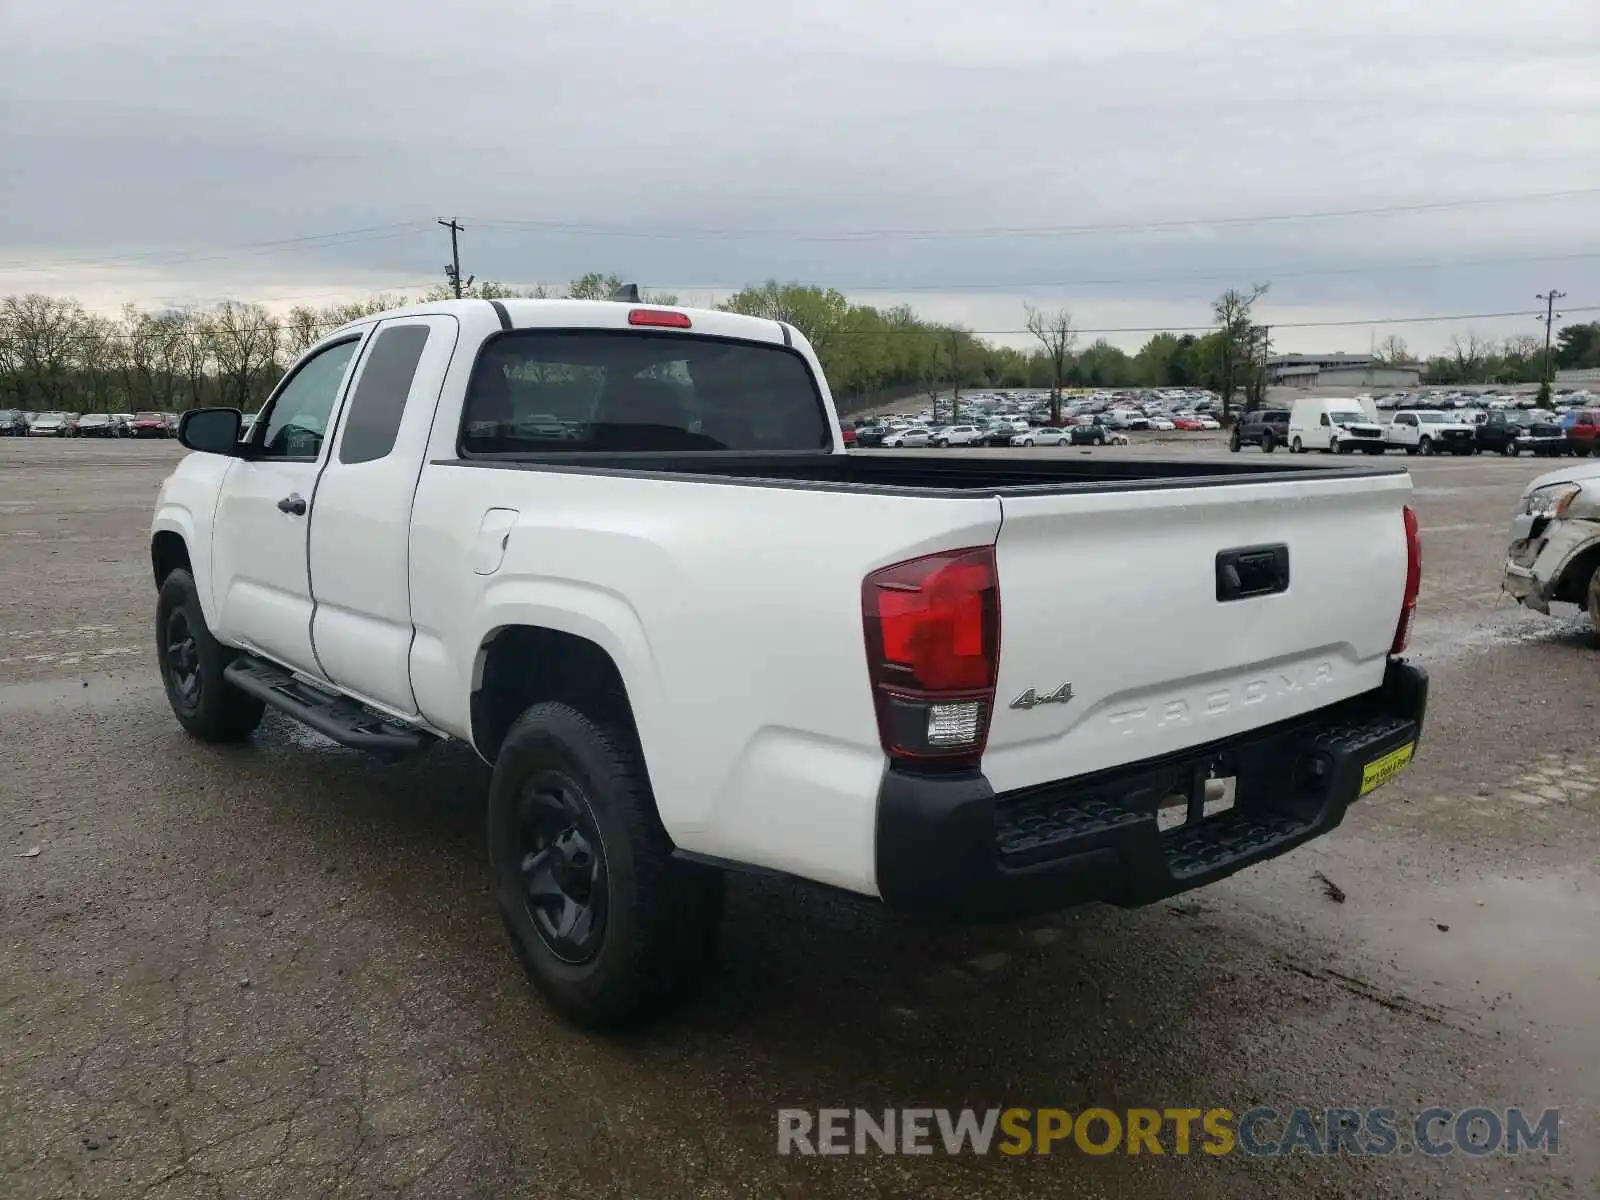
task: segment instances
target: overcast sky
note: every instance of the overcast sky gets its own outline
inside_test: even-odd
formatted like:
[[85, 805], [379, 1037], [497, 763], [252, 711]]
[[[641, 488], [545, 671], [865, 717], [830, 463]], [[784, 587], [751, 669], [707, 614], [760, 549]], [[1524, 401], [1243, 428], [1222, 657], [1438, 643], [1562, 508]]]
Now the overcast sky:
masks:
[[516, 283], [557, 282], [596, 269], [704, 300], [769, 276], [833, 285], [868, 303], [910, 302], [929, 315], [999, 332], [1021, 327], [1023, 301], [1070, 308], [1085, 330], [1205, 324], [1208, 298], [1229, 284], [1274, 283], [1260, 311], [1283, 349], [1359, 349], [1393, 331], [1424, 351], [1469, 327], [1490, 335], [1540, 330], [1530, 316], [1388, 327], [1375, 318], [1527, 310], [1551, 284], [1569, 293], [1566, 307], [1600, 306], [1600, 2], [1555, 0], [1513, 5], [1434, 0], [983, 0], [809, 0], [801, 6], [736, 0], [279, 0], [267, 6], [187, 0], [12, 0], [1, 6], [0, 289], [73, 293], [95, 308], [255, 299], [281, 306], [436, 281], [449, 250], [441, 215], [463, 220], [463, 272]]

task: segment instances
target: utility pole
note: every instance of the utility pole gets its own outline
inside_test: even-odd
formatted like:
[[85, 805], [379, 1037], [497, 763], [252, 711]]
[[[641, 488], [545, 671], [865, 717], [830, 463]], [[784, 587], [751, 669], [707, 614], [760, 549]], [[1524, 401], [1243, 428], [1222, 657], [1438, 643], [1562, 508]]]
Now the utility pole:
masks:
[[1555, 320], [1560, 319], [1562, 314], [1556, 313], [1554, 306], [1558, 300], [1564, 297], [1568, 294], [1551, 288], [1549, 292], [1537, 295], [1535, 298], [1546, 302], [1546, 314], [1540, 319], [1546, 327], [1542, 381], [1547, 387], [1553, 381], [1550, 367], [1552, 334]]
[[1262, 326], [1262, 356], [1260, 393], [1258, 399], [1258, 407], [1264, 407], [1268, 389], [1271, 382], [1270, 369], [1271, 347], [1271, 325]]
[[1245, 411], [1249, 412], [1264, 406], [1268, 388], [1270, 384], [1270, 325], [1256, 325], [1250, 327], [1249, 348], [1250, 371], [1245, 384]]
[[453, 218], [449, 220], [439, 219], [437, 223], [450, 231], [452, 262], [446, 268], [446, 273], [452, 285], [455, 298], [461, 298], [463, 287], [461, 278], [458, 241], [458, 235], [465, 228]]
[[952, 329], [949, 334], [951, 361], [952, 386], [951, 423], [956, 424], [960, 422], [959, 414], [961, 366], [960, 365], [960, 336], [959, 331]]

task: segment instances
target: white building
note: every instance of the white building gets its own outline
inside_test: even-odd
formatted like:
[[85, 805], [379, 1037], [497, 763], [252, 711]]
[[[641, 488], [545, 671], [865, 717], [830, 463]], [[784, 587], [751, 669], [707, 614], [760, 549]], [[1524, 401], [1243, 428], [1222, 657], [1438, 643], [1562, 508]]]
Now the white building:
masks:
[[1415, 364], [1385, 364], [1370, 355], [1331, 353], [1327, 354], [1289, 354], [1268, 359], [1269, 382], [1275, 385], [1306, 388], [1339, 387], [1391, 388], [1417, 386], [1420, 382], [1421, 367]]

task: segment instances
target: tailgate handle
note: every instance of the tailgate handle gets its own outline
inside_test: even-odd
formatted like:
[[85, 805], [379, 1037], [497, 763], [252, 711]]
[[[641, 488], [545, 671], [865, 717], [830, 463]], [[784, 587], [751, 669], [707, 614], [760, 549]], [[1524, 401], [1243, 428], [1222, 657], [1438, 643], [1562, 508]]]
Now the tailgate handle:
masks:
[[1287, 544], [1279, 544], [1245, 547], [1221, 551], [1216, 556], [1216, 600], [1223, 602], [1285, 592], [1289, 585], [1289, 553]]

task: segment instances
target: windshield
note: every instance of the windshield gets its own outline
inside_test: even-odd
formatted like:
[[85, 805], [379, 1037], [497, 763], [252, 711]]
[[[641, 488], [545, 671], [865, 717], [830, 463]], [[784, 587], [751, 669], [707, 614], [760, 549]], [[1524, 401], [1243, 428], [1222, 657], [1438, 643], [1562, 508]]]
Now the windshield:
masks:
[[632, 452], [687, 450], [794, 451], [831, 449], [834, 435], [806, 360], [787, 348], [732, 340], [645, 331], [596, 330], [511, 332], [489, 343], [474, 369], [462, 422], [461, 449], [464, 454], [597, 451]]
[[1432, 424], [1445, 422], [1446, 418], [1443, 414], [1435, 412], [1424, 412], [1416, 414], [1419, 422]]
[[1368, 423], [1368, 419], [1365, 414], [1358, 411], [1345, 410], [1330, 413], [1330, 420], [1337, 424], [1355, 424]]

